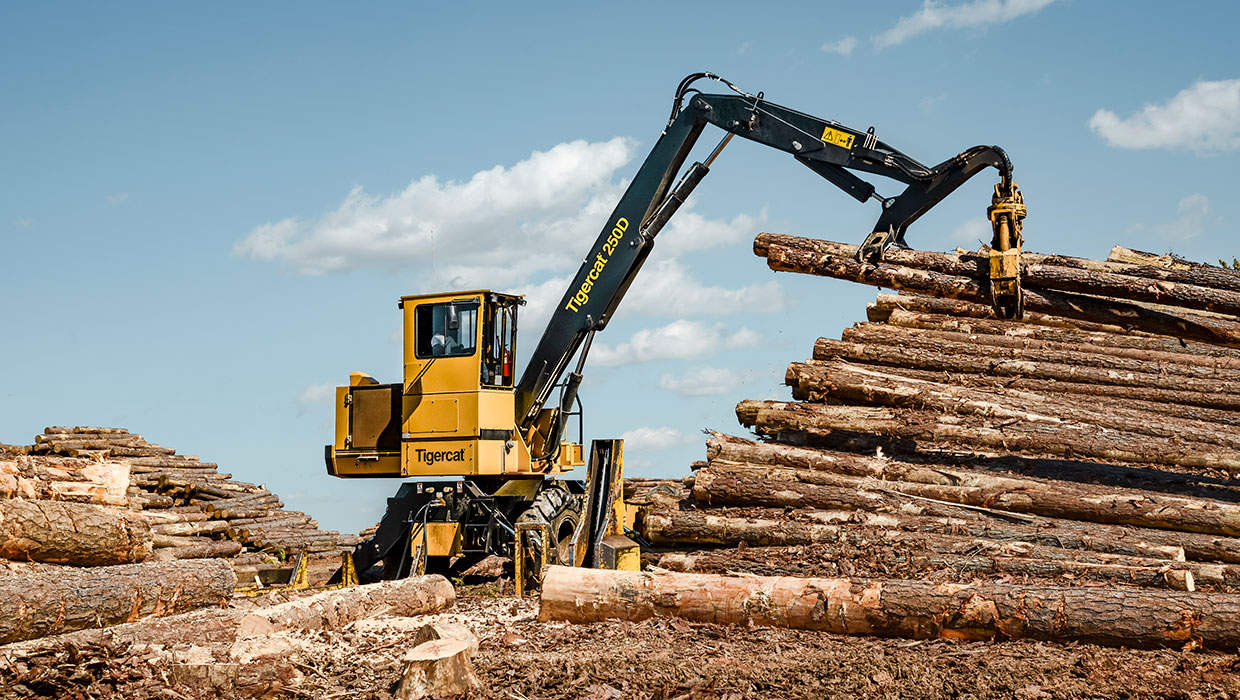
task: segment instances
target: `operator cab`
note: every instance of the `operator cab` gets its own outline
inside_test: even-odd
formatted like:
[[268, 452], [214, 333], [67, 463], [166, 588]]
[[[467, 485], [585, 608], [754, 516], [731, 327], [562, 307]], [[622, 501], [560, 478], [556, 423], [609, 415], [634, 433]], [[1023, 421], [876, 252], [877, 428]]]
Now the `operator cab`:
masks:
[[556, 424], [556, 409], [547, 409], [527, 436], [515, 429], [514, 390], [517, 316], [524, 297], [482, 290], [402, 297], [404, 375], [401, 384], [381, 384], [365, 373], [352, 373], [349, 386], [337, 387], [335, 444], [327, 446], [328, 473], [338, 477], [500, 476], [560, 473], [582, 463], [580, 443], [565, 442], [549, 450], [548, 427]]

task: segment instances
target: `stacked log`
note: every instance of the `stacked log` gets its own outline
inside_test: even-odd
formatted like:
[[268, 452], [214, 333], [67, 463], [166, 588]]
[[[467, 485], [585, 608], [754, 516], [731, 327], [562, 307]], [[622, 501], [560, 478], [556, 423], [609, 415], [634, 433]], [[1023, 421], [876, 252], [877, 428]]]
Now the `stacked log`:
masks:
[[281, 499], [262, 485], [233, 479], [231, 474], [220, 472], [217, 464], [176, 453], [175, 449], [148, 442], [142, 436], [121, 428], [52, 426], [36, 437], [34, 444], [18, 451], [26, 453], [0, 462], [0, 496], [84, 501], [126, 506], [141, 511], [147, 521], [154, 548], [153, 559], [163, 561], [217, 557], [234, 557], [247, 551], [279, 556], [307, 553], [332, 557], [357, 545], [357, 537], [319, 529], [317, 523], [305, 513], [285, 510]]
[[[1089, 617], [1094, 594], [1063, 591], [1105, 589], [1096, 601], [1126, 601], [1112, 634], [1084, 629], [1105, 620], [1091, 618], [1076, 631], [1037, 632], [1038, 638], [1091, 640], [1114, 644], [1214, 643], [1202, 629], [1228, 625], [1240, 595], [1240, 410], [1240, 273], [1117, 249], [1109, 261], [1026, 254], [1023, 275], [1027, 313], [1021, 321], [996, 318], [987, 303], [987, 253], [890, 250], [879, 264], [858, 263], [854, 246], [762, 233], [754, 247], [772, 269], [828, 276], [901, 290], [879, 296], [866, 310], [867, 320], [814, 344], [810, 358], [789, 364], [785, 376], [792, 401], [741, 401], [735, 414], [759, 439], [712, 433], [685, 491], [657, 494], [648, 481], [627, 488], [643, 508], [639, 529], [656, 550], [644, 560], [667, 571], [745, 575], [755, 591], [839, 589], [840, 604], [867, 606], [871, 617], [847, 632], [958, 635], [934, 615], [967, 585], [978, 588], [961, 599], [999, 604], [1000, 598], [1073, 602]], [[1199, 606], [1176, 593], [1137, 593], [1142, 587], [1211, 592], [1189, 627], [1158, 638], [1138, 635]], [[918, 580], [896, 618], [870, 591], [905, 591], [898, 579]], [[1028, 636], [1028, 631], [995, 618], [980, 636]], [[712, 615], [678, 592], [674, 616]], [[606, 607], [565, 579], [575, 605]], [[729, 589], [730, 581], [686, 579], [691, 587]], [[616, 585], [644, 587], [656, 581], [627, 580]], [[583, 613], [567, 609], [552, 615], [570, 620]], [[798, 577], [761, 583], [753, 575]]]

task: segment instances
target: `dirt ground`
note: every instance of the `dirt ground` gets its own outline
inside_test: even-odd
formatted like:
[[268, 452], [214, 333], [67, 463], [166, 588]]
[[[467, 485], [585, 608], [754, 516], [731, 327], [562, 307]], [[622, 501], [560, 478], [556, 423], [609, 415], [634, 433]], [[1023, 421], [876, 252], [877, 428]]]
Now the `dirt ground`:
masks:
[[[470, 697], [511, 699], [708, 698], [1016, 698], [1020, 700], [1173, 698], [1188, 700], [1240, 697], [1240, 655], [1208, 652], [1144, 651], [1027, 642], [971, 643], [850, 638], [816, 632], [692, 624], [673, 619], [576, 625], [538, 622], [536, 599], [515, 599], [495, 584], [463, 588], [453, 609], [430, 617], [365, 619], [341, 630], [289, 636], [288, 660], [301, 672], [302, 682], [268, 697], [388, 699], [403, 670], [401, 657], [417, 629], [430, 621], [462, 622], [471, 628], [481, 641], [474, 663], [484, 690]], [[0, 663], [0, 697], [168, 699], [174, 700], [240, 697], [170, 680], [151, 652], [138, 647], [117, 655], [103, 649], [61, 649], [17, 667]]]

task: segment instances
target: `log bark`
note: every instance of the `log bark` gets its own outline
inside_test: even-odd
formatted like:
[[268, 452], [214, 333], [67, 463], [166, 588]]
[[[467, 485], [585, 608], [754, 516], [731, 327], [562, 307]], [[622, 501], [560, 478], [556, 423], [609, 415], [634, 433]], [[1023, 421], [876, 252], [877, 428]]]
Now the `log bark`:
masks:
[[[916, 369], [884, 365], [884, 371], [902, 376], [958, 386], [1024, 391], [1050, 396], [1076, 397], [1089, 401], [1162, 413], [1171, 416], [1215, 423], [1225, 426], [1240, 426], [1240, 402], [1234, 410], [1225, 407], [1232, 403], [1230, 397], [1221, 395], [1203, 399], [1199, 393], [1166, 389], [1116, 386], [1015, 376], [1009, 377], [994, 375]], [[1202, 403], [1213, 404], [1209, 406], [1197, 405]]]
[[[654, 544], [669, 546], [735, 545], [760, 546], [796, 546], [830, 542], [836, 539], [842, 526], [853, 525], [865, 528], [966, 537], [1013, 543], [1023, 543], [1168, 561], [1183, 561], [1189, 556], [1179, 540], [1205, 536], [1163, 531], [1084, 523], [1070, 520], [1039, 517], [1023, 522], [993, 517], [980, 512], [961, 509], [934, 509], [924, 514], [910, 514], [901, 508], [888, 512], [853, 511], [829, 514], [818, 511], [806, 514], [805, 518], [790, 519], [782, 510], [749, 508], [743, 515], [662, 509], [646, 512], [642, 527], [643, 535]], [[1194, 555], [1193, 560], [1240, 562], [1240, 552], [1233, 553], [1230, 559], [1215, 556], [1211, 549], [1204, 557]]]
[[192, 522], [188, 521], [155, 524], [151, 526], [152, 534], [176, 536], [216, 534], [228, 532], [229, 526], [226, 521], [207, 521], [206, 519]]
[[202, 541], [178, 546], [162, 547], [155, 549], [150, 558], [153, 561], [172, 561], [192, 559], [221, 558], [232, 557], [242, 552], [243, 547], [241, 543], [229, 540], [215, 541], [204, 538], [192, 538]]
[[1055, 343], [1044, 341], [972, 335], [960, 332], [905, 328], [883, 324], [862, 323], [843, 331], [842, 341], [911, 348], [932, 352], [937, 351], [945, 355], [983, 357], [993, 361], [1009, 359], [1040, 363], [1075, 365], [1106, 370], [1111, 374], [1119, 374], [1121, 381], [1103, 382], [1126, 384], [1125, 375], [1157, 375], [1163, 377], [1163, 386], [1168, 383], [1168, 375], [1177, 375], [1170, 379], [1178, 385], [1185, 381], [1184, 388], [1195, 391], [1204, 382], [1216, 391], [1240, 394], [1240, 369], [1202, 365], [1192, 360], [1193, 356], [1176, 355], [1147, 351], [1144, 357], [1131, 357], [1095, 351], [1091, 345]]
[[540, 602], [539, 620], [584, 623], [615, 619], [639, 621], [656, 617], [675, 617], [695, 622], [814, 629], [837, 633], [919, 638], [943, 637], [980, 640], [1024, 638], [1051, 641], [1076, 641], [1126, 647], [1178, 647], [1190, 642], [1230, 651], [1240, 644], [1240, 597], [1233, 595], [1132, 589], [1069, 588], [994, 584], [938, 584], [922, 581], [828, 579], [609, 571], [552, 566], [545, 577]]
[[[914, 312], [984, 320], [998, 319], [989, 305], [956, 299], [928, 296], [912, 292], [897, 294], [878, 293], [873, 303], [867, 305], [867, 320], [874, 322], [886, 322], [893, 311], [900, 309]], [[1143, 339], [1152, 339], [1164, 337], [1127, 327], [1033, 312], [1026, 309], [1025, 317], [1018, 323], [1041, 328], [1073, 330], [1090, 333], [1097, 333]], [[1203, 343], [1193, 343], [1192, 347], [1207, 347], [1219, 352], [1235, 353], [1240, 356], [1239, 350]]]
[[1229, 411], [1240, 411], [1240, 397], [1228, 383], [1188, 379], [1174, 382], [1175, 389], [1167, 389], [1169, 382], [1158, 373], [1118, 372], [1071, 364], [985, 357], [981, 355], [953, 355], [925, 349], [862, 344], [821, 338], [815, 343], [814, 358], [821, 360], [841, 359], [868, 364], [875, 364], [926, 371], [1010, 378], [1017, 380], [1050, 380], [1064, 385], [1077, 384], [1082, 386], [1064, 388], [1075, 393], [1128, 396], [1145, 400], [1168, 401]]
[[1032, 413], [1021, 419], [1009, 417], [979, 420], [973, 415], [967, 422], [959, 417], [919, 410], [777, 402], [742, 401], [736, 409], [741, 423], [767, 435], [795, 432], [828, 439], [858, 435], [878, 437], [878, 444], [895, 453], [910, 453], [932, 446], [981, 447], [1028, 454], [1091, 458], [1198, 468], [1222, 469], [1231, 472], [1240, 471], [1240, 458], [1233, 452], [1198, 449], [1186, 451], [1172, 440], [1118, 431], [1100, 431], [1088, 425], [1057, 422]]
[[1161, 413], [1113, 405], [1108, 406], [1085, 400], [1066, 400], [1021, 390], [967, 388], [901, 376], [879, 370], [886, 368], [858, 366], [836, 360], [812, 364], [791, 363], [786, 373], [785, 383], [794, 388], [794, 397], [802, 400], [821, 401], [829, 397], [846, 403], [905, 408], [928, 409], [965, 415], [978, 415], [1026, 420], [1031, 415], [1041, 416], [1043, 420], [1090, 424], [1097, 427], [1180, 441], [1185, 450], [1220, 451], [1240, 451], [1240, 432], [1222, 430], [1214, 423], [1183, 418], [1177, 420]]
[[[1125, 494], [1083, 490], [1062, 484], [1050, 486], [1013, 479], [978, 480], [973, 483], [986, 485], [952, 485], [868, 479], [816, 470], [804, 470], [758, 465], [713, 465], [698, 473], [694, 494], [701, 500], [699, 492], [716, 502], [735, 504], [742, 503], [729, 496], [730, 482], [755, 481], [776, 492], [788, 489], [792, 484], [830, 486], [821, 506], [813, 489], [796, 488], [806, 507], [835, 507], [835, 491], [840, 489], [875, 490], [1004, 512], [1025, 513], [1075, 520], [1235, 537], [1240, 534], [1240, 509], [1233, 505], [1151, 495], [1144, 492]], [[753, 505], [777, 505], [768, 501]]]
[[[207, 609], [159, 618], [150, 618], [100, 629], [88, 629], [5, 646], [0, 653], [11, 659], [24, 658], [54, 645], [97, 645], [121, 651], [134, 644], [173, 646], [187, 642], [228, 644], [281, 631], [306, 631], [329, 628], [338, 629], [357, 620], [382, 614], [413, 616], [439, 612], [454, 604], [454, 589], [442, 576], [423, 576], [323, 592], [297, 600], [248, 611], [233, 609]], [[227, 567], [226, 562], [178, 562], [175, 567]]]
[[[1152, 279], [1101, 269], [1083, 270], [1078, 267], [1049, 264], [1050, 258], [1025, 256], [1022, 262], [1022, 287], [1079, 293], [1092, 296], [1153, 303], [1166, 306], [1233, 316], [1240, 314], [1240, 293], [1231, 290], [1178, 281]], [[956, 254], [893, 248], [884, 253], [883, 263], [969, 278], [986, 284], [989, 276], [989, 259], [987, 254], [961, 253]], [[760, 234], [755, 241], [755, 254], [770, 258], [780, 248], [823, 256], [854, 258], [858, 247], [846, 244], [775, 234]]]
[[455, 590], [447, 578], [437, 575], [428, 575], [322, 592], [311, 596], [268, 607], [253, 610], [241, 618], [238, 633], [242, 636], [255, 636], [293, 629], [299, 630], [338, 629], [349, 622], [381, 613], [394, 616], [408, 617], [436, 612], [452, 606], [455, 600]]
[[1045, 327], [1022, 322], [983, 318], [961, 317], [894, 308], [887, 312], [881, 322], [893, 326], [969, 334], [971, 342], [1020, 348], [1016, 343], [1039, 341], [1058, 344], [1052, 347], [1124, 357], [1134, 359], [1233, 370], [1240, 369], [1240, 355], [1227, 348], [1199, 343], [1188, 344], [1172, 338], [1128, 335], [1102, 332], [1089, 332], [1071, 328]]
[[[1026, 477], [1043, 482], [1093, 485], [1118, 488], [1122, 492], [1136, 490], [1232, 503], [1240, 501], [1240, 483], [1226, 478], [1152, 469], [1139, 466], [1050, 458], [1032, 458], [1003, 454], [975, 454], [956, 452], [941, 452], [899, 460], [905, 464], [943, 476], [939, 483], [952, 483], [952, 477], [940, 470], [1021, 478]], [[708, 466], [711, 461], [748, 463], [806, 469], [819, 468], [819, 463], [827, 463], [824, 469], [831, 470], [830, 464], [859, 461], [852, 474], [856, 476], [871, 476], [876, 473], [870, 465], [875, 458], [859, 454], [819, 449], [815, 447], [756, 441], [716, 432], [707, 441]]]
[[152, 541], [150, 527], [140, 515], [124, 510], [87, 504], [34, 500], [0, 501], [0, 556], [9, 559], [86, 566], [101, 566], [141, 562], [151, 553]]
[[[829, 244], [839, 252], [819, 252], [815, 249], [824, 242], [800, 238], [795, 247], [776, 244], [761, 246], [771, 269], [832, 277], [877, 286], [984, 304], [989, 302], [986, 275], [977, 277], [947, 274], [885, 262], [873, 265], [856, 261], [852, 254], [839, 255], [857, 247], [840, 244]], [[1059, 316], [1233, 347], [1240, 347], [1240, 322], [1196, 314], [1158, 311], [1139, 304], [1052, 290], [1025, 288], [1025, 308], [1033, 312]], [[906, 261], [906, 254], [933, 256], [923, 251], [897, 251], [900, 255], [890, 260]]]
[[154, 616], [165, 616], [205, 607], [226, 605], [237, 579], [230, 566], [224, 561], [196, 561], [192, 562], [150, 563], [83, 569], [66, 568], [55, 573], [0, 577], [0, 644], [88, 628], [112, 625]]
[[[1104, 581], [1144, 587], [1186, 591], [1196, 590], [1197, 580], [1192, 571], [1167, 564], [1160, 566], [1134, 566], [1040, 559], [1035, 558], [977, 554], [946, 554], [908, 553], [889, 551], [882, 555], [883, 564], [905, 571], [940, 574], [946, 571], [968, 576], [980, 574], [1096, 581]], [[781, 572], [771, 571], [760, 551], [749, 549], [738, 555], [707, 553], [682, 554], [678, 553], [664, 554], [658, 561], [658, 568], [676, 572], [728, 574], [751, 573], [770, 575], [788, 575]], [[816, 557], [826, 556], [836, 561], [848, 555], [820, 551], [820, 547], [813, 552]], [[791, 575], [803, 575], [799, 570]]]

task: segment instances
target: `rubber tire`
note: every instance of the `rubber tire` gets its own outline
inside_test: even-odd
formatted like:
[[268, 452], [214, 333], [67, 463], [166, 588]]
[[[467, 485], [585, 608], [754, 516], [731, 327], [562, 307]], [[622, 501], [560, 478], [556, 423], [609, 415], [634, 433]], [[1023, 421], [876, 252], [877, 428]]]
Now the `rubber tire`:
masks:
[[548, 564], [573, 564], [567, 561], [572, 535], [581, 519], [583, 502], [583, 497], [572, 494], [557, 486], [549, 486], [542, 490], [527, 509], [517, 519], [517, 524], [536, 522], [547, 524], [552, 544], [552, 550]]

